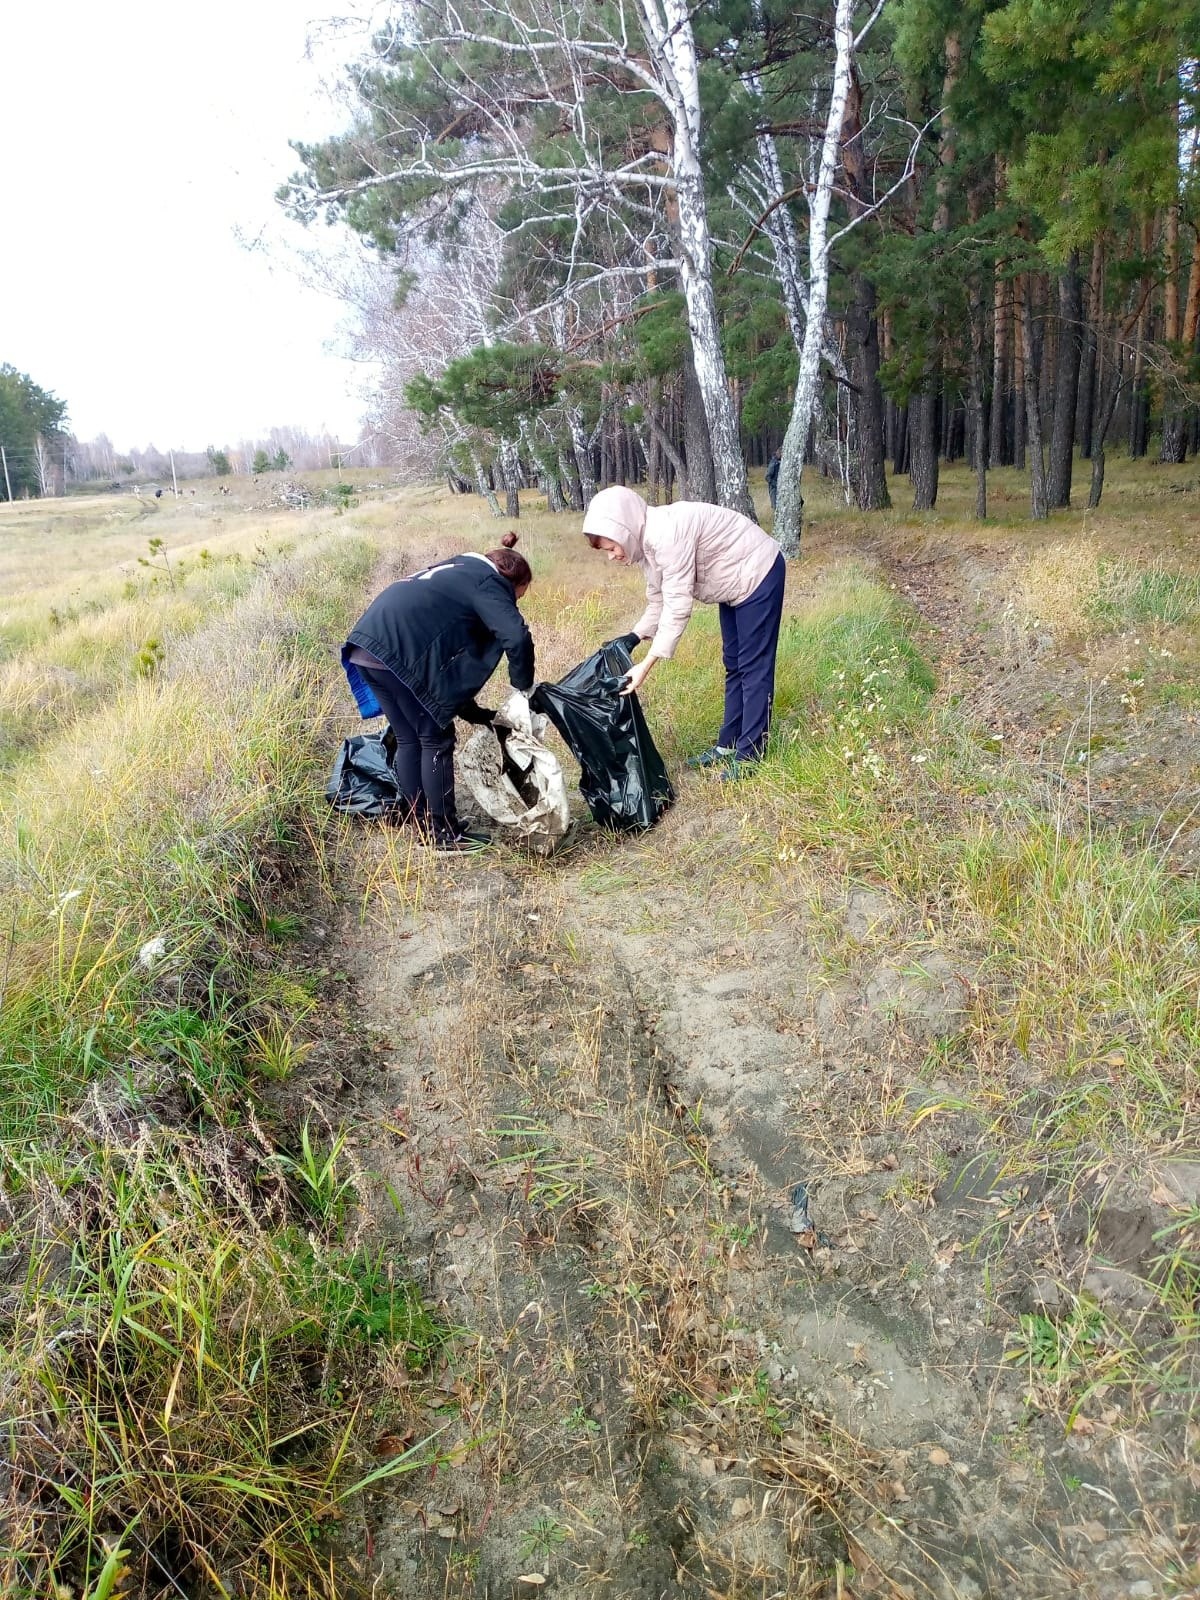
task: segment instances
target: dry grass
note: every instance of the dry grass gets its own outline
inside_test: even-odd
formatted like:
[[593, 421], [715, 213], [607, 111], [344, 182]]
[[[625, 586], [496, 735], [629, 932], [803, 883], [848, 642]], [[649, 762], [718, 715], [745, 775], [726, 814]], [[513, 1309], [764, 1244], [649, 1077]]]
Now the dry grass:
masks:
[[24, 758], [40, 745], [50, 744], [79, 716], [113, 699], [139, 679], [163, 676], [180, 641], [234, 605], [269, 570], [293, 552], [303, 556], [321, 542], [344, 537], [348, 524], [329, 508], [287, 513], [251, 510], [231, 498], [211, 499], [212, 484], [201, 484], [201, 500], [138, 501], [129, 496], [18, 503], [0, 511], [0, 770]]
[[[417, 1368], [428, 1360], [439, 1339], [415, 1289], [380, 1259], [342, 1239], [331, 1215], [313, 1212], [302, 1184], [293, 1198], [283, 1174], [293, 1171], [256, 1126], [241, 1135], [195, 1138], [114, 1114], [97, 1099], [81, 1123], [65, 1126], [54, 1144], [32, 1146], [10, 1170], [21, 1177], [20, 1232], [35, 1241], [22, 1262], [31, 1297], [20, 1344], [0, 1364], [7, 1460], [0, 1572], [7, 1595], [58, 1593], [57, 1584], [103, 1595], [106, 1572], [122, 1572], [113, 1592], [227, 1591], [265, 1600], [337, 1594], [322, 1529], [360, 1492], [353, 1474], [367, 1475], [356, 1441], [356, 1414], [337, 1403], [340, 1386], [356, 1388], [382, 1351]], [[427, 1449], [390, 1463], [392, 1477], [415, 1468]]]
[[1085, 635], [1093, 624], [1092, 610], [1101, 586], [1101, 554], [1094, 541], [1086, 538], [1055, 542], [1026, 561], [1021, 572], [1020, 607], [1024, 614], [1021, 620], [1036, 628], [1045, 627], [1057, 636], [1068, 639]]
[[[156, 1545], [132, 1498], [133, 1476], [153, 1483], [159, 1529], [260, 1596], [333, 1595], [321, 1513], [363, 1470], [328, 1477], [341, 1449], [328, 1409], [270, 1516], [232, 1439], [236, 1503], [187, 1494], [155, 1464], [164, 1413], [186, 1403], [191, 1450], [218, 1409], [271, 1429], [242, 1338], [249, 1306], [280, 1330], [310, 1291], [287, 1276], [288, 1229], [329, 1155], [379, 1168], [417, 1224], [448, 1225], [444, 1318], [464, 1330], [448, 1371], [412, 1383], [402, 1338], [386, 1352], [320, 1334], [398, 1439], [454, 1414], [440, 1448], [468, 1532], [502, 1584], [520, 1575], [490, 1530], [489, 1494], [506, 1504], [523, 1546], [566, 1582], [610, 1581], [664, 1517], [655, 1484], [718, 1483], [726, 1524], [688, 1529], [680, 1579], [694, 1593], [828, 1595], [895, 1557], [896, 1468], [808, 1400], [772, 1389], [739, 1309], [773, 1271], [762, 1253], [763, 1182], [724, 1171], [704, 1111], [672, 1085], [645, 1006], [656, 975], [626, 968], [603, 939], [609, 917], [668, 946], [699, 923], [752, 962], [767, 933], [790, 930], [807, 1000], [778, 1002], [778, 1024], [805, 1035], [822, 990], [843, 992], [884, 957], [901, 966], [948, 954], [971, 986], [960, 1027], [914, 1061], [898, 1049], [853, 1105], [829, 1103], [807, 1145], [839, 1179], [872, 1172], [880, 1130], [905, 1130], [915, 1149], [886, 1202], [897, 1216], [926, 1210], [966, 1115], [1005, 1173], [1083, 1193], [1090, 1173], [1188, 1147], [1193, 1133], [1197, 947], [1195, 892], [1161, 849], [1094, 823], [1084, 794], [1047, 806], [1044, 782], [935, 685], [924, 636], [876, 563], [946, 546], [1022, 564], [1022, 610], [1099, 651], [1140, 622], [1192, 637], [1191, 500], [1143, 467], [1116, 474], [1102, 514], [1031, 531], [1004, 473], [993, 486], [1001, 520], [980, 531], [961, 521], [970, 485], [950, 472], [936, 518], [859, 518], [814, 484], [808, 557], [789, 585], [774, 750], [756, 781], [736, 789], [683, 775], [678, 806], [652, 835], [618, 844], [586, 829], [553, 861], [436, 862], [402, 832], [363, 834], [323, 819], [319, 786], [336, 738], [357, 727], [331, 654], [366, 592], [370, 571], [494, 542], [498, 528], [475, 501], [411, 489], [346, 512], [262, 517], [246, 507], [155, 526], [184, 575], [117, 569], [146, 550], [150, 522], [27, 531], [11, 571], [31, 586], [0, 619], [12, 742], [0, 805], [13, 844], [0, 861], [6, 908], [3, 1124], [14, 1139], [38, 1138], [40, 1175], [8, 1153], [5, 1260], [17, 1315], [43, 1318], [28, 1361], [7, 1369], [28, 1421], [57, 1382], [62, 1399], [40, 1471], [59, 1497], [35, 1556], [25, 1456], [14, 1571], [31, 1595], [47, 1572], [97, 1585], [113, 1551]], [[270, 1077], [304, 1077], [312, 1042], [337, 1027], [325, 992], [288, 957], [290, 861], [328, 905], [343, 902], [356, 1003], [382, 1027], [375, 1109], [307, 1155], [294, 1127], [282, 1152], [264, 1135], [258, 1169], [290, 1174], [288, 1218], [245, 1213], [199, 1159], [195, 1130], [238, 1123]], [[529, 499], [521, 541], [538, 577], [527, 603], [543, 676], [554, 676], [630, 623], [640, 585], [585, 549], [575, 517], [540, 514]], [[1095, 1340], [1066, 1320], [1041, 1398], [1069, 1418], [1092, 1383], [1179, 1386], [1194, 1354], [1194, 1233], [1181, 1223], [1164, 1241], [1154, 1325]], [[112, 1188], [69, 1273], [56, 1252], [72, 1225], [63, 1118], [91, 1083], [173, 1128], [134, 1158], [102, 1140], [71, 1155], [82, 1183]], [[648, 685], [647, 713], [672, 763], [712, 738], [721, 690], [714, 617], [698, 614], [675, 661]], [[165, 1308], [222, 1296], [220, 1381], [202, 1395], [190, 1341]], [[72, 1325], [86, 1285], [92, 1325], [111, 1327], [113, 1360], [63, 1373], [55, 1331]], [[128, 1325], [104, 1254], [119, 1223], [131, 1270], [165, 1348]], [[88, 1478], [81, 1447], [118, 1454], [105, 1515], [85, 1519], [62, 1490]], [[35, 535], [78, 553], [78, 572], [43, 588], [32, 555]], [[863, 884], [891, 909], [862, 935], [846, 933], [846, 897]], [[383, 1188], [363, 1174], [356, 1228], [388, 1213]], [[282, 1346], [283, 1411], [303, 1417], [294, 1351]], [[1033, 1363], [1045, 1330], [1014, 1322], [1013, 1367]], [[42, 1268], [28, 1273], [30, 1216], [51, 1216]], [[471, 1593], [475, 1569], [445, 1557], [445, 1594]], [[142, 676], [135, 656], [161, 636], [162, 659]], [[167, 958], [147, 970], [137, 952], [161, 935]], [[912, 1556], [928, 1592], [953, 1590]]]
[[[447, 1472], [441, 1500], [458, 1505], [456, 1528], [467, 1549], [480, 1549], [500, 1583], [516, 1526], [525, 1565], [571, 1582], [621, 1582], [621, 1560], [667, 1538], [656, 1503], [658, 1476], [689, 1483], [697, 1501], [680, 1560], [679, 1581], [699, 1592], [739, 1592], [757, 1576], [798, 1596], [819, 1595], [835, 1562], [848, 1564], [848, 1534], [889, 1502], [881, 1466], [851, 1435], [798, 1399], [781, 1402], [763, 1376], [758, 1346], [736, 1311], [737, 1285], [763, 1261], [746, 1204], [720, 1172], [699, 1115], [660, 1078], [629, 973], [585, 959], [570, 896], [542, 863], [531, 863], [515, 896], [462, 896], [466, 876], [441, 882], [416, 925], [435, 931], [442, 947], [411, 952], [423, 971], [402, 990], [415, 907], [402, 885], [391, 895], [376, 880], [371, 940], [406, 955], [379, 963], [367, 978], [369, 1001], [396, 1043], [383, 1135], [372, 1137], [372, 1158], [417, 1224], [444, 1229], [449, 1254], [446, 1315], [475, 1335], [455, 1358], [456, 1438], [483, 1441], [477, 1452]], [[697, 1503], [715, 1472], [728, 1499], [755, 1505], [724, 1530], [711, 1529]], [[632, 1451], [641, 1468], [617, 1482], [612, 1467]], [[469, 1208], [457, 1202], [461, 1174], [471, 1173]], [[489, 1531], [494, 1500], [505, 1506], [501, 1528]]]
[[1159, 556], [1148, 562], [1105, 555], [1091, 538], [1057, 542], [1030, 557], [1021, 568], [1019, 600], [1014, 608], [1021, 623], [1034, 629], [1046, 629], [1065, 644], [1110, 633], [1116, 628], [1158, 631], [1193, 624], [1200, 615], [1200, 580], [1192, 572]]
[[[0, 1019], [0, 1173], [7, 1199], [0, 1231], [6, 1460], [0, 1554], [5, 1594], [172, 1592], [183, 1582], [280, 1600], [340, 1594], [321, 1530], [344, 1512], [346, 1490], [371, 1467], [360, 1460], [356, 1417], [321, 1389], [344, 1371], [356, 1387], [374, 1367], [385, 1298], [376, 1268], [342, 1230], [345, 1158], [335, 1132], [323, 1152], [306, 1129], [275, 1139], [242, 1131], [264, 1083], [293, 1074], [312, 1048], [305, 1039], [316, 983], [286, 955], [297, 921], [286, 881], [318, 854], [336, 645], [377, 557], [349, 520], [297, 531], [223, 583], [209, 562], [117, 607], [70, 634], [95, 683], [70, 685], [54, 737], [17, 758], [0, 791], [5, 918]], [[142, 605], [157, 613], [163, 649], [152, 673], [129, 672], [120, 619]], [[419, 1298], [400, 1286], [408, 1312], [387, 1322], [389, 1360], [432, 1345]], [[310, 1242], [313, 1197], [329, 1199]], [[89, 1090], [92, 1108], [81, 1128], [73, 1113]]]

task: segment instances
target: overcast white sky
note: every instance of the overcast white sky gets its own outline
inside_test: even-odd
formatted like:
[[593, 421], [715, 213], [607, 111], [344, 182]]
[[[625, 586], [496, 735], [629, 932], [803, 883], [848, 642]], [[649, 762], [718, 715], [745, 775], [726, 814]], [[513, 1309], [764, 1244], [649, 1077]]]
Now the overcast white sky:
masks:
[[[305, 248], [306, 230], [284, 222], [273, 191], [298, 165], [287, 141], [322, 137], [345, 123], [322, 83], [361, 46], [361, 34], [323, 47], [317, 63], [305, 59], [306, 42], [323, 0], [213, 0], [187, 7], [164, 0], [64, 0], [58, 4], [5, 6], [0, 144], [5, 153], [3, 242], [0, 246], [0, 356], [69, 403], [72, 430], [85, 440], [104, 430], [118, 447], [202, 448], [265, 434], [271, 426], [295, 424], [357, 439], [365, 369], [337, 355], [343, 310], [335, 300], [303, 287], [275, 246], [283, 233]], [[257, 239], [265, 228], [271, 247], [247, 250], [237, 236]], [[333, 244], [323, 223], [309, 230], [317, 244]]]

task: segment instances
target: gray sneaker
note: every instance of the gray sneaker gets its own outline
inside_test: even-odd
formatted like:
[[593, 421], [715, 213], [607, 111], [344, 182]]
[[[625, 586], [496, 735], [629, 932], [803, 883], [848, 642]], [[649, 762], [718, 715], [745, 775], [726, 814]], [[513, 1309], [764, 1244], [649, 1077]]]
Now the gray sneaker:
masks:
[[728, 763], [735, 757], [735, 749], [715, 744], [707, 750], [687, 760], [686, 765], [689, 769], [700, 770]]

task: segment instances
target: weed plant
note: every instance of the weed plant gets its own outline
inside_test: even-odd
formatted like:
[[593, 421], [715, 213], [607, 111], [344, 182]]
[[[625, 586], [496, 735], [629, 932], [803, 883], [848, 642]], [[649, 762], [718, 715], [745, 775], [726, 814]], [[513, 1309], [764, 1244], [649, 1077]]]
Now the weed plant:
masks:
[[[429, 1360], [439, 1336], [411, 1285], [377, 1258], [342, 1243], [336, 1231], [310, 1236], [286, 1220], [286, 1200], [270, 1177], [271, 1154], [250, 1141], [137, 1130], [110, 1118], [68, 1147], [36, 1144], [7, 1166], [21, 1221], [24, 1315], [8, 1315], [0, 1370], [7, 1483], [0, 1575], [8, 1597], [99, 1592], [115, 1549], [135, 1592], [233, 1593], [275, 1600], [287, 1595], [334, 1594], [324, 1533], [356, 1492], [355, 1410], [343, 1398], [360, 1386], [375, 1351], [401, 1349], [410, 1367]], [[389, 1464], [399, 1474], [427, 1456], [417, 1449]]]

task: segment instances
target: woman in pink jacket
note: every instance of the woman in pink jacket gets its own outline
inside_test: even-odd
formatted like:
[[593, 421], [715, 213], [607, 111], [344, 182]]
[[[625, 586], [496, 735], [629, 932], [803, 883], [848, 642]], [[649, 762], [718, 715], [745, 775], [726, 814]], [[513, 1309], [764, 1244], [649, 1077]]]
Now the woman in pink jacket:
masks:
[[758, 526], [737, 512], [705, 503], [684, 502], [652, 508], [634, 491], [614, 486], [595, 495], [587, 509], [582, 530], [593, 548], [604, 551], [612, 561], [645, 568], [647, 600], [645, 611], [625, 641], [632, 649], [644, 638], [652, 641], [646, 658], [634, 667], [623, 693], [638, 691], [658, 661], [671, 658], [697, 601], [718, 604], [726, 675], [724, 722], [713, 746], [688, 764], [695, 766], [725, 766], [724, 777], [736, 777], [761, 757], [768, 737], [785, 581], [785, 562], [779, 545]]

